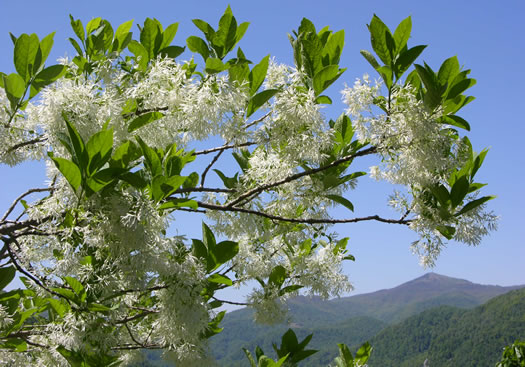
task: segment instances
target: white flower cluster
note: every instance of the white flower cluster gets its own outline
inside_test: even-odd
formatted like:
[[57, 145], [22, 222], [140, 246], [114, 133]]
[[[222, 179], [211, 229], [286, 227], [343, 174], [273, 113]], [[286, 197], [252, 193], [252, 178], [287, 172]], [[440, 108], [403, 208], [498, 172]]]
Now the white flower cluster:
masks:
[[[379, 165], [370, 167], [370, 176], [378, 180], [383, 180], [399, 185], [404, 185], [412, 196], [412, 200], [396, 190], [388, 203], [403, 215], [411, 213], [413, 217], [409, 227], [420, 235], [420, 239], [412, 244], [412, 251], [419, 255], [421, 263], [425, 266], [432, 266], [444, 245], [443, 236], [437, 229], [441, 226], [455, 226], [454, 240], [477, 246], [485, 235], [496, 226], [497, 218], [494, 214], [485, 212], [482, 206], [459, 217], [444, 220], [436, 208], [430, 207], [420, 194], [427, 187], [441, 183], [446, 183], [451, 172], [465, 163], [465, 146], [456, 134], [437, 121], [441, 116], [441, 109], [430, 112], [416, 96], [415, 90], [409, 85], [403, 86], [395, 85], [388, 99], [379, 96], [380, 84], [372, 86], [366, 74], [363, 79], [356, 82], [353, 88], [346, 88], [343, 92], [343, 99], [348, 106], [347, 113], [353, 118], [352, 123], [360, 141], [375, 146], [382, 159]], [[382, 103], [386, 113], [377, 113], [378, 108], [371, 105]], [[471, 194], [466, 200], [474, 200]]]

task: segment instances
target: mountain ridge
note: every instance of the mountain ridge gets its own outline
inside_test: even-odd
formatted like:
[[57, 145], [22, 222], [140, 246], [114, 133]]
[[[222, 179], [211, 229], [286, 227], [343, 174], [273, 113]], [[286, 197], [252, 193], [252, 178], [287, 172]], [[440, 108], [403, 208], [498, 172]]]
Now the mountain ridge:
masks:
[[[323, 300], [319, 297], [298, 296], [288, 301], [289, 315], [288, 324], [282, 324], [271, 327], [253, 324], [253, 313], [251, 309], [245, 308], [227, 313], [222, 323], [224, 331], [211, 339], [211, 348], [220, 364], [226, 366], [242, 366], [245, 358], [241, 350], [243, 346], [252, 351], [258, 344], [267, 352], [271, 352], [271, 342], [279, 342], [281, 334], [289, 327], [294, 328], [298, 336], [303, 338], [313, 332], [314, 336], [310, 347], [321, 350], [318, 354], [332, 354], [334, 346], [324, 346], [322, 340], [316, 339], [316, 333], [326, 339], [331, 339], [324, 335], [338, 335], [340, 342], [350, 345], [355, 345], [357, 340], [365, 341], [385, 328], [428, 309], [439, 306], [448, 306], [471, 309], [484, 303], [490, 299], [513, 290], [525, 287], [525, 285], [508, 286], [484, 285], [431, 272], [392, 288], [356, 295], [329, 300]], [[352, 329], [347, 325], [353, 325]]]

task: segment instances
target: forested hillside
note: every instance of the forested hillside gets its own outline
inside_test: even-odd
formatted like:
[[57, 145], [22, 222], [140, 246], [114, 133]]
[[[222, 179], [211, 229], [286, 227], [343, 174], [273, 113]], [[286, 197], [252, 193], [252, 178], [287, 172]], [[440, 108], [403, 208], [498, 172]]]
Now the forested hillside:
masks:
[[375, 348], [369, 363], [369, 367], [410, 367], [423, 365], [424, 360], [428, 358], [429, 366], [451, 367], [455, 366], [472, 367], [494, 366], [500, 356], [504, 346], [510, 344], [516, 340], [525, 338], [525, 289], [513, 291], [493, 299], [483, 305], [470, 310], [465, 310], [447, 306], [443, 306], [425, 311], [398, 324], [388, 327], [369, 341]]
[[258, 325], [253, 322], [253, 316], [250, 309], [244, 309], [228, 313], [223, 321], [225, 331], [211, 339], [211, 347], [221, 366], [244, 366], [246, 362], [242, 347], [252, 350], [259, 344], [267, 354], [272, 352], [271, 343], [280, 341], [280, 335], [290, 327], [302, 338], [311, 333], [315, 334], [309, 346], [320, 351], [302, 363], [304, 367], [325, 365], [337, 355], [337, 343], [344, 343], [348, 345], [359, 345], [373, 336], [387, 326], [428, 309], [444, 305], [465, 309], [481, 305], [489, 299], [519, 287], [505, 287], [475, 284], [466, 280], [453, 278], [433, 273], [428, 274], [391, 289], [381, 290], [376, 292], [326, 301], [319, 298], [297, 297], [289, 302], [290, 323], [272, 327]]

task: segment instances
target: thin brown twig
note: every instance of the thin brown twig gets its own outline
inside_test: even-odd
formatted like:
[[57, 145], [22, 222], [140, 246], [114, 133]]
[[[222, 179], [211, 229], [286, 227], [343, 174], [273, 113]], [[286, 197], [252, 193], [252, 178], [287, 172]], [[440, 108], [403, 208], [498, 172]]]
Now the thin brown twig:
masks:
[[246, 143], [234, 144], [224, 145], [222, 146], [208, 149], [194, 152], [194, 155], [201, 155], [213, 153], [219, 151], [227, 150], [228, 149], [239, 148], [247, 146], [255, 145], [257, 143], [253, 142], [244, 142]]
[[201, 176], [201, 182], [200, 187], [202, 188], [204, 185], [205, 179], [207, 174], [211, 168], [218, 160], [222, 154], [225, 150], [220, 150], [213, 158], [211, 162], [208, 165], [203, 172]]
[[19, 202], [25, 197], [33, 193], [51, 191], [55, 190], [52, 188], [35, 188], [29, 190], [17, 197], [8, 209], [0, 220], [0, 222], [4, 222], [11, 213]]

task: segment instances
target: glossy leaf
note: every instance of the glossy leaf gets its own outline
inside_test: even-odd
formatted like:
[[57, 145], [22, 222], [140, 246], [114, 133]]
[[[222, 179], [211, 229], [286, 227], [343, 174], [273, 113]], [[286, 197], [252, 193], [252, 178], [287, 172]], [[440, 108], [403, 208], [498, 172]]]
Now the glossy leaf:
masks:
[[254, 96], [264, 81], [265, 80], [269, 64], [269, 55], [267, 55], [255, 66], [253, 68], [249, 74], [250, 90], [250, 95]]
[[76, 193], [81, 184], [81, 178], [82, 180], [81, 172], [79, 168], [76, 164], [69, 160], [57, 157], [51, 157], [56, 166], [71, 186]]
[[333, 201], [342, 205], [347, 208], [353, 212], [354, 211], [354, 207], [352, 203], [350, 201], [343, 197], [338, 195], [327, 195], [326, 197]]
[[16, 42], [14, 50], [14, 62], [15, 68], [19, 75], [27, 82], [33, 74], [33, 70], [39, 49], [40, 43], [37, 34], [26, 35], [28, 34], [23, 34], [19, 36]]
[[276, 89], [267, 89], [255, 95], [251, 98], [247, 108], [247, 117], [249, 117], [254, 113], [262, 106], [267, 102], [276, 94], [280, 91]]
[[237, 254], [239, 250], [239, 246], [237, 242], [231, 241], [222, 241], [215, 246], [213, 250], [214, 257], [219, 264], [223, 264], [229, 261], [234, 258]]
[[128, 132], [132, 132], [142, 127], [163, 117], [164, 117], [164, 114], [160, 112], [148, 112], [141, 115], [137, 117], [129, 123], [128, 130]]
[[496, 198], [496, 196], [485, 196], [478, 199], [471, 201], [464, 206], [456, 215], [457, 216], [461, 215], [470, 211], [480, 206], [486, 202], [488, 201]]
[[[4, 289], [14, 278], [16, 273], [16, 269], [12, 266], [7, 266], [9, 267], [4, 267], [0, 268], [0, 291]], [[8, 245], [3, 245], [6, 246]]]
[[190, 50], [190, 51], [199, 53], [203, 58], [205, 62], [208, 59], [209, 55], [209, 51], [208, 47], [206, 43], [202, 38], [195, 36], [191, 36], [187, 38], [187, 45]]
[[286, 278], [286, 270], [283, 266], [279, 265], [276, 265], [272, 270], [269, 277], [269, 283], [273, 284], [279, 288], [281, 287], [284, 282]]
[[371, 35], [371, 43], [373, 48], [375, 52], [379, 57], [386, 65], [390, 65], [392, 60], [392, 56], [390, 50], [391, 46], [387, 44], [387, 37], [393, 39], [391, 34], [388, 28], [380, 19], [380, 18], [374, 15], [369, 26], [369, 30]]

